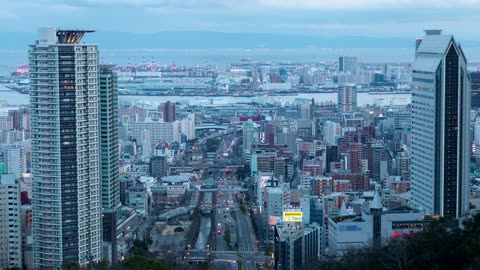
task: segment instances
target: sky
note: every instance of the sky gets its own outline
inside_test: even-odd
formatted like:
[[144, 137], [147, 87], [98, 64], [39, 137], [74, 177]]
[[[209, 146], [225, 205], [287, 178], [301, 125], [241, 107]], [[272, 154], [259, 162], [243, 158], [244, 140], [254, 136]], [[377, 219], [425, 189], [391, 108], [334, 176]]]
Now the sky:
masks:
[[63, 28], [85, 28], [108, 32], [149, 33], [172, 31], [195, 31], [272, 33], [329, 36], [408, 37], [421, 36], [423, 29], [442, 28], [444, 32], [453, 34], [460, 40], [480, 41], [480, 35], [472, 33], [480, 27], [480, 0], [63, 0], [0, 0], [0, 32], [34, 32], [38, 27], [52, 26]]

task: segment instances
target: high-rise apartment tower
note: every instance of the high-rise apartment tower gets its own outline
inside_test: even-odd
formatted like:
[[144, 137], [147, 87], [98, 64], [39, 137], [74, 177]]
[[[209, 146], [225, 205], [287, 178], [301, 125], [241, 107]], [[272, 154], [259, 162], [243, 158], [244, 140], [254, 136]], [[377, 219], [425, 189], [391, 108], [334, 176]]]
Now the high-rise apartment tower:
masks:
[[98, 49], [96, 45], [81, 44], [82, 36], [93, 31], [77, 30], [59, 30], [51, 28], [43, 28], [38, 31], [38, 40], [29, 48], [30, 84], [30, 91], [32, 163], [32, 174], [33, 234], [34, 242], [33, 259], [34, 269], [61, 269], [65, 263], [77, 263], [84, 266], [90, 262], [100, 261], [101, 225], [101, 208], [99, 154], [99, 80]]
[[100, 145], [100, 160], [101, 192], [102, 222], [103, 248], [103, 258], [111, 262], [116, 262], [116, 250], [117, 222], [118, 216], [121, 205], [120, 200], [119, 161], [119, 148], [118, 129], [119, 125], [118, 118], [118, 94], [117, 75], [112, 70], [112, 66], [102, 65], [100, 68], [99, 87], [99, 105], [100, 123], [99, 121]]
[[344, 85], [338, 87], [338, 111], [341, 113], [348, 113], [355, 112], [357, 108], [357, 90], [355, 85]]

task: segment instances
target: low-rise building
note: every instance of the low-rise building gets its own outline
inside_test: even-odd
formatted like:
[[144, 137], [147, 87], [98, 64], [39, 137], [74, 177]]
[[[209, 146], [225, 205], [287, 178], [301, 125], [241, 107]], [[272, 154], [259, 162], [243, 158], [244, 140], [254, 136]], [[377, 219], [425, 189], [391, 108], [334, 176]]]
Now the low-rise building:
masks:
[[148, 216], [149, 208], [148, 199], [148, 195], [146, 187], [142, 184], [138, 182], [136, 184], [128, 189], [128, 205], [136, 210], [139, 214], [144, 216]]
[[191, 176], [183, 176], [177, 175], [173, 176], [162, 177], [161, 181], [157, 181], [151, 188], [152, 196], [152, 206], [178, 205], [184, 202], [187, 192], [190, 191], [191, 185]]
[[406, 237], [411, 236], [415, 233], [423, 229], [429, 221], [424, 219], [424, 215], [419, 211], [405, 208], [391, 209], [384, 209], [379, 196], [377, 192], [368, 211], [363, 211], [360, 215], [340, 212], [339, 216], [329, 217], [328, 222], [328, 250], [326, 254], [330, 256], [342, 256], [345, 251], [354, 248], [360, 248], [372, 244], [381, 244], [387, 242], [390, 238]]

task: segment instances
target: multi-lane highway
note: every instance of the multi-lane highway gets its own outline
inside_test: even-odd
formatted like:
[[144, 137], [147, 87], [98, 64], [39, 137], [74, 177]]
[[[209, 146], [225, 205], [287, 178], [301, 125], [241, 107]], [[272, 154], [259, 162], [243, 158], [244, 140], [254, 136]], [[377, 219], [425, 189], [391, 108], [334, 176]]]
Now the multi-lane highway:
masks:
[[189, 250], [189, 260], [204, 260], [208, 258], [216, 262], [224, 262], [242, 260], [243, 267], [246, 266], [245, 262], [250, 262], [249, 264], [251, 268], [248, 269], [255, 269], [255, 263], [265, 263], [265, 256], [262, 252], [258, 252], [226, 251], [217, 251], [197, 250]]
[[[213, 194], [213, 210], [210, 217], [205, 215], [202, 219], [202, 223], [198, 242], [194, 249], [189, 250], [189, 261], [208, 261], [212, 263], [211, 269], [236, 269], [240, 264], [242, 269], [251, 270], [257, 269], [257, 264], [265, 263], [265, 255], [257, 250], [257, 240], [254, 233], [249, 214], [240, 211], [237, 199], [245, 190], [241, 188], [236, 175], [227, 175], [226, 170], [210, 167], [210, 177], [213, 181], [215, 187], [205, 190], [202, 188], [198, 191], [204, 191], [204, 199], [201, 205], [204, 210], [206, 201], [209, 201], [209, 194]], [[221, 140], [215, 156], [217, 162], [228, 162], [235, 158], [233, 149], [238, 140], [233, 133], [225, 136], [219, 136]], [[225, 240], [225, 235], [226, 231], [230, 231], [230, 246]], [[204, 237], [207, 233], [206, 228], [210, 226], [210, 237], [208, 241], [205, 241]], [[212, 243], [212, 246], [205, 246], [206, 242]], [[241, 262], [237, 266], [236, 262]]]
[[239, 240], [239, 252], [245, 252], [241, 257], [242, 261], [243, 269], [249, 270], [256, 269], [256, 252], [255, 254], [256, 249], [255, 242], [256, 244], [255, 236], [250, 223], [249, 217], [245, 214], [240, 211], [241, 210], [236, 210], [238, 229]]

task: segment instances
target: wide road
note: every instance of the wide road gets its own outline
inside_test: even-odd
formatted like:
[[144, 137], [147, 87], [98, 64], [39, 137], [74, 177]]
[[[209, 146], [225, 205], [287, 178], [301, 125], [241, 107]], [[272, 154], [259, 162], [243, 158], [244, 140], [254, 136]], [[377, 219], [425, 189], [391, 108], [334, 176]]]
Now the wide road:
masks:
[[[225, 229], [223, 219], [220, 212], [216, 211], [215, 220], [215, 224], [217, 231], [215, 232], [216, 244], [216, 250], [219, 251], [227, 251], [228, 249], [227, 242], [226, 244], [224, 236], [225, 234]], [[222, 228], [221, 234], [218, 234], [218, 223], [220, 223]]]
[[251, 264], [258, 263], [265, 263], [265, 255], [261, 252], [252, 252], [230, 251], [216, 251], [194, 250], [189, 250], [190, 259], [201, 258], [208, 258], [214, 261], [218, 262], [235, 261], [240, 259], [245, 267], [245, 261], [251, 261]]
[[243, 269], [247, 270], [251, 270], [256, 269], [255, 256], [256, 247], [255, 244], [256, 243], [255, 236], [252, 226], [251, 226], [248, 214], [243, 214], [240, 210], [236, 210], [237, 222], [238, 231], [239, 239], [239, 252], [247, 252], [242, 257], [242, 263]]

